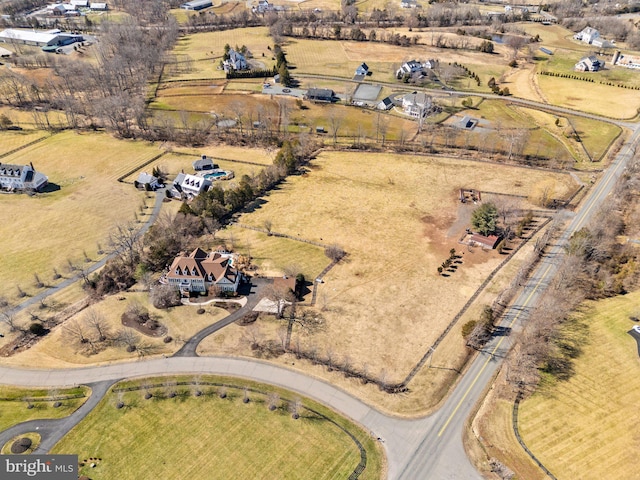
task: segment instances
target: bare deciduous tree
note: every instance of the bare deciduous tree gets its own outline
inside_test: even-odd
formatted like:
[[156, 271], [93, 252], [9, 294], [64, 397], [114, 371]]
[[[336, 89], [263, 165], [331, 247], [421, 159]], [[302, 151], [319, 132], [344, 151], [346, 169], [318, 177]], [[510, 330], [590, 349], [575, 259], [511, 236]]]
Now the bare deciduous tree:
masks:
[[13, 332], [19, 329], [16, 323], [16, 318], [14, 313], [10, 309], [6, 309], [0, 312], [0, 322], [6, 324], [8, 327], [10, 332]]
[[102, 342], [107, 340], [111, 333], [111, 328], [105, 316], [100, 312], [94, 308], [89, 308], [84, 315], [84, 323], [91, 329], [95, 332], [98, 341]]

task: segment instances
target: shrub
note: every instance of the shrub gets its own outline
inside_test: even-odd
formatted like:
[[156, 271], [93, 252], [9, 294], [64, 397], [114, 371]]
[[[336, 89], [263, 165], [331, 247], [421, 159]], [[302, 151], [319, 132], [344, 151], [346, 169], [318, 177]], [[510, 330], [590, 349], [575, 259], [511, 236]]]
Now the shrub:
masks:
[[477, 323], [475, 320], [471, 320], [467, 322], [462, 326], [462, 335], [464, 339], [467, 339], [469, 336], [473, 331]]
[[47, 331], [44, 326], [40, 323], [38, 322], [33, 322], [29, 327], [29, 331], [33, 334], [39, 336], [45, 335]]

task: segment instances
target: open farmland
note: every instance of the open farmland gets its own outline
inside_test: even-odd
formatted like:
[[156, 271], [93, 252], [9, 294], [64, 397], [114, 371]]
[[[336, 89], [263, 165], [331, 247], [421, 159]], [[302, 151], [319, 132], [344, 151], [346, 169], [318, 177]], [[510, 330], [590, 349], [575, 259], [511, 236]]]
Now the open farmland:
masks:
[[[553, 183], [556, 196], [566, 196], [575, 188], [569, 176], [528, 169], [451, 159], [402, 155], [325, 152], [312, 162], [310, 174], [290, 178], [278, 189], [269, 194], [259, 209], [240, 218], [242, 223], [259, 227], [271, 219], [275, 231], [320, 242], [340, 244], [348, 253], [347, 258], [328, 273], [319, 289], [317, 306], [326, 320], [325, 329], [312, 335], [303, 335], [300, 342], [307, 349], [316, 348], [322, 356], [329, 347], [337, 359], [348, 355], [360, 366], [367, 364], [370, 372], [377, 374], [384, 369], [397, 381], [403, 377], [502, 258], [497, 252], [471, 251], [456, 242], [467, 223], [463, 220], [474, 206], [461, 206], [457, 200], [457, 189], [463, 187], [527, 196], [542, 184]], [[452, 247], [460, 252], [463, 262], [451, 278], [437, 275], [436, 268], [448, 255]], [[223, 346], [225, 353], [239, 353], [237, 344]]]
[[636, 478], [640, 468], [640, 459], [637, 454], [640, 447], [640, 418], [637, 414], [637, 406], [640, 400], [640, 365], [636, 341], [627, 333], [634, 324], [628, 318], [637, 314], [640, 291], [587, 305], [576, 321], [571, 323], [563, 334], [573, 339], [582, 349], [580, 356], [573, 360], [573, 374], [569, 380], [549, 384], [520, 406], [520, 432], [526, 444], [548, 469], [559, 478], [601, 479], [606, 478]]
[[34, 273], [46, 284], [51, 283], [54, 268], [65, 274], [68, 260], [78, 264], [84, 262], [84, 252], [91, 259], [97, 258], [98, 242], [105, 247], [109, 231], [116, 223], [133, 221], [136, 210], [144, 199], [144, 194], [115, 180], [122, 174], [160, 153], [159, 149], [149, 143], [117, 140], [105, 134], [79, 134], [65, 131], [4, 158], [2, 163], [26, 164], [33, 162], [37, 169], [47, 175], [51, 184], [49, 193], [33, 196], [9, 194], [2, 195], [5, 214], [9, 218], [0, 227], [0, 247], [3, 252], [3, 267], [0, 271], [0, 280], [6, 287], [3, 294], [13, 301], [17, 295], [17, 284], [28, 293], [33, 293]]
[[[264, 385], [218, 377], [200, 377], [201, 382], [224, 382], [227, 398], [219, 398], [217, 386], [202, 385], [203, 396], [195, 397], [188, 386], [178, 386], [176, 398], [162, 398], [161, 389], [153, 389], [154, 398], [143, 400], [144, 390], [139, 390], [120, 394], [110, 393], [85, 419], [54, 447], [53, 452], [77, 452], [81, 461], [88, 458], [100, 458], [95, 468], [83, 467], [81, 471], [96, 480], [129, 480], [140, 478], [140, 472], [145, 471], [145, 478], [165, 478], [222, 479], [235, 478], [322, 479], [347, 478], [360, 462], [360, 450], [351, 435], [360, 442], [366, 453], [367, 464], [359, 479], [376, 480], [382, 478], [384, 458], [380, 448], [367, 432], [319, 404], [303, 398], [299, 419], [293, 420], [287, 409], [288, 402], [297, 399], [293, 393]], [[250, 402], [243, 403], [243, 386], [263, 392], [278, 392], [277, 410], [269, 411], [265, 393], [249, 392]], [[162, 378], [135, 382], [159, 383], [176, 380]], [[114, 403], [120, 399], [126, 406], [116, 410]], [[189, 458], [197, 461], [185, 462]]]
[[[321, 41], [297, 38], [288, 40], [284, 46], [288, 61], [297, 68], [291, 74], [313, 74], [351, 78], [356, 67], [365, 60], [373, 73], [371, 81], [395, 81], [395, 72], [402, 62], [415, 58], [425, 60], [431, 58], [438, 58], [440, 62], [457, 62], [465, 65], [472, 71], [478, 69], [485, 91], [489, 75], [494, 76], [506, 67], [493, 66], [487, 69], [488, 59], [495, 65], [506, 63], [501, 56], [484, 54], [476, 51], [439, 49], [426, 44], [431, 40], [423, 33], [421, 43], [408, 48], [384, 43], [325, 40]], [[409, 36], [422, 34], [405, 32]], [[401, 33], [395, 29], [394, 33]]]

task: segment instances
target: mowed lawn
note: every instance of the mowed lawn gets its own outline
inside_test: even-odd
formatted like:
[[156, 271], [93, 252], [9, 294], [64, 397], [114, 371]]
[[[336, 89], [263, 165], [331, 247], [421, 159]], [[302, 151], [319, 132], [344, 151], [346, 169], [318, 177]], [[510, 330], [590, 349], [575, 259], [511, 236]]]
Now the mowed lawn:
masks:
[[[472, 187], [487, 191], [526, 195], [549, 178], [554, 178], [556, 195], [563, 196], [575, 187], [568, 176], [534, 170], [457, 160], [408, 155], [332, 152], [324, 152], [311, 164], [309, 175], [291, 177], [276, 190], [271, 192], [259, 209], [240, 218], [240, 222], [258, 227], [270, 220], [275, 231], [328, 244], [337, 243], [349, 253], [348, 257], [329, 272], [319, 290], [317, 307], [324, 307], [326, 330], [300, 339], [305, 348], [316, 348], [322, 357], [330, 347], [337, 359], [348, 355], [359, 365], [366, 363], [373, 374], [385, 369], [394, 376], [403, 376], [422, 355], [475, 290], [503, 258], [495, 252], [471, 251], [457, 243], [460, 231], [447, 232], [457, 219], [459, 187]], [[455, 274], [448, 278], [438, 275], [436, 269], [448, 255], [452, 247], [463, 255], [463, 263]], [[271, 255], [267, 250], [261, 254], [270, 259]]]
[[[12, 426], [29, 420], [61, 418], [70, 415], [86, 401], [91, 392], [88, 387], [78, 387], [70, 389], [49, 390], [20, 388], [5, 386], [0, 386], [0, 432]], [[55, 393], [62, 405], [56, 408], [53, 407], [52, 393]], [[84, 397], [70, 399], [65, 397], [71, 397], [83, 393]], [[34, 408], [27, 409], [27, 398], [29, 399]]]
[[[303, 274], [307, 280], [312, 281], [330, 262], [329, 258], [324, 254], [324, 249], [318, 246], [285, 238], [270, 236], [265, 233], [233, 225], [218, 233], [218, 237], [234, 250], [251, 256], [253, 263], [259, 267], [258, 273], [270, 276], [282, 276], [285, 271], [298, 272]], [[279, 232], [279, 218], [272, 220], [272, 232]]]
[[638, 314], [639, 292], [589, 304], [581, 319], [589, 328], [582, 354], [574, 361], [575, 373], [567, 382], [556, 382], [520, 405], [520, 431], [526, 444], [557, 478], [593, 479], [614, 478], [636, 479], [640, 470], [640, 434], [640, 416], [637, 411], [640, 400], [640, 362], [637, 342], [627, 333], [634, 324], [628, 317]]
[[37, 273], [45, 284], [53, 281], [53, 268], [57, 268], [62, 275], [66, 274], [67, 259], [81, 266], [85, 259], [83, 251], [91, 259], [97, 258], [98, 242], [105, 249], [109, 232], [115, 224], [133, 221], [136, 210], [144, 200], [144, 193], [138, 192], [130, 185], [116, 182], [119, 176], [161, 152], [158, 148], [148, 143], [117, 140], [105, 134], [79, 134], [65, 131], [2, 159], [2, 163], [27, 164], [32, 161], [35, 167], [49, 177], [49, 182], [60, 189], [32, 197], [25, 195], [2, 195], [5, 220], [0, 226], [0, 245], [3, 261], [0, 280], [5, 287], [3, 294], [11, 299], [17, 295], [16, 284], [29, 294], [35, 290], [33, 274]]
[[[143, 399], [144, 390], [124, 394], [125, 408], [115, 409], [119, 395], [111, 393], [75, 428], [53, 449], [53, 453], [78, 453], [79, 459], [100, 458], [95, 468], [85, 467], [80, 471], [95, 480], [178, 479], [210, 480], [235, 478], [258, 479], [324, 479], [347, 478], [360, 461], [360, 452], [352, 438], [343, 430], [323, 417], [303, 408], [297, 421], [292, 419], [284, 401], [278, 401], [279, 408], [273, 412], [269, 410], [265, 394], [249, 393], [251, 401], [246, 404], [242, 402], [244, 382], [238, 388], [227, 388], [227, 398], [221, 399], [216, 393], [217, 387], [202, 386], [205, 395], [195, 398], [188, 387], [178, 387], [179, 395], [173, 399], [161, 398]], [[362, 442], [367, 450], [367, 467], [359, 479], [381, 479], [381, 455], [370, 436], [358, 427], [318, 404], [304, 399], [302, 404], [321, 412], [341, 425]], [[296, 394], [278, 391], [282, 398], [293, 400]], [[270, 386], [250, 384], [262, 391], [273, 391]], [[236, 380], [223, 379], [227, 384]]]

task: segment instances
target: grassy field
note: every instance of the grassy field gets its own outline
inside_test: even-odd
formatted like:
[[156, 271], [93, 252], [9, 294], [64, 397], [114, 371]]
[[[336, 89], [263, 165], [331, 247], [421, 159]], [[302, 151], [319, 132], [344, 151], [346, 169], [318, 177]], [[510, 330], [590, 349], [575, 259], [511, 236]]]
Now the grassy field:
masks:
[[559, 478], [599, 479], [604, 478], [636, 478], [640, 468], [640, 459], [637, 454], [640, 444], [640, 418], [637, 414], [637, 406], [640, 399], [640, 384], [638, 348], [635, 340], [627, 333], [634, 324], [628, 319], [632, 315], [637, 315], [640, 292], [630, 294], [586, 305], [577, 323], [587, 330], [582, 353], [574, 362], [574, 374], [568, 381], [551, 383], [530, 399], [522, 403], [520, 410], [520, 428], [523, 439], [535, 455]]
[[176, 73], [164, 76], [164, 80], [173, 79], [191, 79], [210, 78], [225, 79], [224, 71], [217, 68], [224, 52], [224, 47], [227, 43], [233, 48], [246, 46], [252, 54], [253, 58], [248, 58], [249, 62], [253, 62], [258, 68], [271, 68], [274, 64], [271, 48], [273, 43], [266, 27], [242, 28], [217, 32], [210, 32], [188, 35], [180, 38], [172, 52], [180, 62], [185, 62]]
[[624, 119], [634, 118], [640, 105], [640, 96], [637, 90], [632, 90], [577, 80], [539, 75], [537, 80], [544, 94], [552, 104], [564, 106], [591, 113]]
[[[35, 419], [49, 419], [66, 417], [72, 413], [86, 401], [92, 391], [87, 387], [81, 387], [52, 390], [18, 388], [0, 385], [0, 431], [3, 431], [16, 424]], [[54, 392], [63, 404], [54, 409], [52, 397]], [[80, 394], [86, 395], [80, 398], [63, 399], [68, 396], [74, 396]], [[28, 409], [26, 398], [30, 399], [33, 408]]]
[[[174, 398], [158, 398], [157, 394], [150, 400], [144, 400], [142, 391], [129, 392], [121, 396], [111, 393], [75, 428], [53, 449], [53, 453], [78, 453], [80, 459], [99, 458], [96, 468], [84, 467], [80, 471], [95, 480], [175, 478], [210, 479], [244, 478], [285, 479], [313, 478], [318, 479], [346, 478], [360, 462], [360, 453], [355, 443], [342, 428], [346, 429], [362, 443], [367, 455], [367, 467], [359, 478], [366, 480], [381, 479], [383, 471], [383, 457], [379, 447], [367, 433], [357, 426], [317, 403], [303, 398], [302, 406], [312, 408], [321, 415], [303, 408], [297, 421], [287, 411], [285, 400], [293, 400], [297, 397], [291, 392], [276, 390], [281, 397], [277, 411], [269, 411], [266, 396], [259, 393], [249, 393], [250, 402], [244, 405], [242, 388], [246, 386], [265, 392], [274, 392], [273, 387], [230, 379], [202, 377], [202, 381], [224, 382], [240, 388], [227, 387], [227, 397], [223, 400], [216, 394], [217, 387], [202, 386], [204, 395], [196, 397], [185, 387], [178, 387], [179, 395]], [[123, 409], [115, 409], [115, 403], [120, 400], [126, 404]]]
[[222, 184], [226, 185], [235, 182], [245, 175], [253, 176], [259, 172], [264, 166], [272, 164], [272, 153], [264, 149], [224, 146], [209, 146], [198, 149], [178, 149], [164, 155], [155, 161], [125, 178], [124, 181], [132, 183], [141, 171], [151, 172], [156, 167], [167, 173], [169, 181], [182, 171], [189, 173], [193, 173], [192, 163], [204, 154], [213, 159], [221, 169], [233, 171], [236, 179]]
[[608, 149], [621, 132], [621, 128], [615, 125], [581, 117], [577, 117], [571, 116], [570, 119], [572, 124], [578, 133], [585, 149], [588, 151], [595, 162], [601, 161]]
[[2, 195], [8, 220], [0, 226], [0, 247], [4, 253], [0, 279], [6, 287], [3, 294], [11, 300], [16, 298], [18, 284], [28, 295], [35, 292], [34, 273], [46, 284], [52, 283], [53, 267], [65, 275], [68, 260], [78, 264], [84, 262], [84, 253], [91, 259], [97, 259], [98, 243], [106, 247], [107, 235], [114, 223], [132, 221], [136, 210], [145, 196], [128, 185], [119, 183], [115, 180], [128, 170], [160, 153], [159, 148], [148, 143], [117, 140], [105, 134], [79, 134], [72, 132], [63, 132], [2, 159], [3, 163], [26, 164], [33, 162], [36, 168], [47, 175], [53, 191], [33, 197], [25, 195]]
[[[396, 381], [407, 372], [486, 276], [502, 260], [496, 252], [468, 251], [456, 243], [465, 221], [455, 222], [469, 213], [456, 200], [457, 188], [472, 186], [481, 190], [525, 195], [550, 176], [546, 172], [448, 159], [403, 155], [324, 152], [313, 162], [309, 175], [291, 178], [268, 196], [259, 210], [242, 216], [240, 222], [261, 227], [265, 220], [272, 220], [275, 231], [326, 243], [339, 243], [350, 255], [329, 273], [319, 290], [317, 309], [325, 319], [324, 329], [312, 335], [294, 329], [294, 342], [299, 332], [301, 345], [308, 349], [316, 348], [322, 357], [330, 348], [336, 359], [348, 356], [358, 365], [366, 364], [370, 372], [377, 375], [385, 369]], [[451, 278], [438, 276], [436, 270], [451, 248], [462, 250], [463, 265]], [[565, 175], [551, 175], [555, 180], [558, 195], [563, 195], [573, 188], [571, 179]], [[237, 345], [233, 343], [222, 347], [225, 353], [238, 354]], [[268, 258], [272, 255], [266, 250], [264, 255]]]
[[[97, 343], [97, 353], [87, 354], [88, 348], [66, 334], [64, 324], [55, 328], [46, 337], [29, 349], [15, 355], [1, 359], [2, 363], [8, 365], [19, 365], [43, 368], [61, 368], [119, 360], [136, 358], [140, 355], [149, 355], [172, 354], [182, 346], [182, 342], [192, 336], [203, 328], [229, 315], [226, 310], [210, 305], [204, 307], [205, 313], [200, 315], [196, 313], [198, 307], [182, 306], [164, 310], [158, 310], [149, 303], [148, 294], [140, 292], [129, 292], [118, 295], [109, 296], [94, 306], [90, 307], [103, 314], [108, 323], [109, 337], [113, 338], [118, 330], [122, 329], [121, 316], [130, 302], [136, 301], [148, 308], [150, 315], [167, 328], [167, 334], [175, 340], [165, 344], [162, 337], [151, 337], [139, 335], [142, 348], [132, 353], [126, 352], [125, 348], [112, 342]], [[86, 312], [82, 311], [68, 320], [82, 320]], [[207, 248], [215, 245], [202, 245]]]
[[[26, 130], [22, 131], [4, 131], [0, 132], [0, 156], [21, 147], [31, 142], [42, 138], [46, 138], [48, 135], [47, 133], [39, 130]], [[9, 163], [5, 161], [2, 163]]]
[[[366, 60], [373, 74], [370, 81], [395, 81], [395, 72], [402, 62], [415, 58], [421, 59], [438, 58], [440, 62], [457, 62], [463, 64], [480, 75], [484, 90], [488, 90], [486, 83], [490, 76], [499, 76], [506, 62], [501, 55], [489, 56], [475, 51], [439, 49], [428, 45], [430, 41], [430, 34], [404, 31], [400, 29], [394, 29], [394, 33], [405, 34], [409, 36], [417, 35], [421, 37], [421, 43], [408, 49], [403, 47], [380, 43], [327, 40], [322, 41], [307, 39], [289, 39], [284, 46], [288, 61], [296, 68], [291, 72], [295, 76], [296, 72], [351, 78], [356, 67]], [[486, 66], [489, 62], [493, 66]]]

